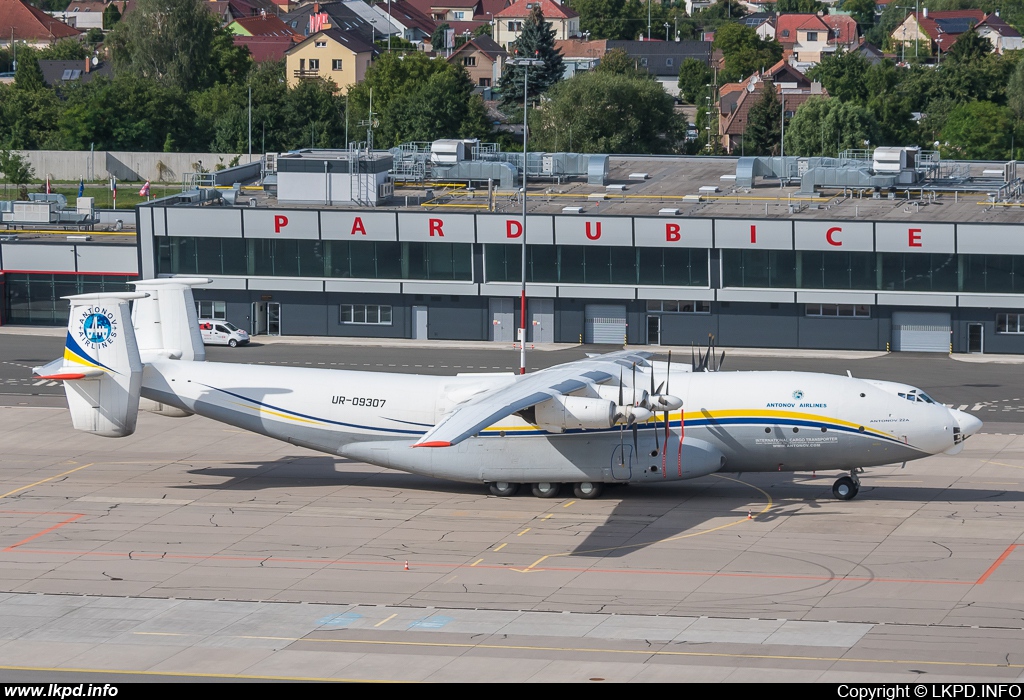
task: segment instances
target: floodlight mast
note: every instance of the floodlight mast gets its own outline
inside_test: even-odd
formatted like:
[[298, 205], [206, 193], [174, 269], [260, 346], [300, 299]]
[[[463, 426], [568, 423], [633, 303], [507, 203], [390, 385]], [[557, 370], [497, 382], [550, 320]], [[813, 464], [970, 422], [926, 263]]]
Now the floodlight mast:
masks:
[[528, 95], [528, 71], [530, 66], [541, 66], [545, 63], [539, 59], [516, 58], [509, 61], [511, 65], [524, 66], [524, 96], [523, 149], [522, 198], [522, 218], [521, 273], [521, 297], [520, 324], [517, 332], [520, 345], [520, 374], [526, 374], [525, 346], [526, 336], [526, 267], [527, 205], [527, 163], [528, 157], [527, 144], [528, 134], [527, 117]]

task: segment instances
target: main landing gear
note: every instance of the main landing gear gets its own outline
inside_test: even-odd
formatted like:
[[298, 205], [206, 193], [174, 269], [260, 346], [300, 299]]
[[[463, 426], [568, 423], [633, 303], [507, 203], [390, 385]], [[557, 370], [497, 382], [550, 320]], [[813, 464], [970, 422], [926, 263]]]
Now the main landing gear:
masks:
[[855, 470], [851, 470], [850, 475], [841, 477], [834, 482], [832, 489], [834, 497], [839, 500], [850, 500], [858, 495], [860, 486], [860, 481]]
[[[574, 494], [577, 498], [586, 500], [598, 498], [603, 494], [604, 484], [597, 482], [583, 482], [572, 484]], [[551, 482], [529, 484], [533, 495], [539, 498], [553, 498], [558, 495], [563, 484]], [[491, 494], [500, 497], [511, 497], [517, 494], [522, 484], [506, 482], [491, 482], [488, 486]]]

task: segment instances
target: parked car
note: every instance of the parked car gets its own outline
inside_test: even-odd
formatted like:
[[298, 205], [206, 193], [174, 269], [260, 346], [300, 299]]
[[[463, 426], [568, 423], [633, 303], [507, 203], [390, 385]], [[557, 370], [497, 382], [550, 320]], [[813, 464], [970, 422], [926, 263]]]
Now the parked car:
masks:
[[205, 345], [227, 345], [231, 347], [248, 344], [250, 340], [248, 333], [228, 322], [214, 319], [200, 319], [199, 322], [202, 338]]

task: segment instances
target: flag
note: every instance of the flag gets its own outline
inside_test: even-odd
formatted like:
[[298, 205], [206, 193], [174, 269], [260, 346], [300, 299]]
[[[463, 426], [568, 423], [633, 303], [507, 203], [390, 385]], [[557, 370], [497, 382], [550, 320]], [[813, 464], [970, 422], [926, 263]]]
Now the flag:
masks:
[[150, 182], [148, 179], [139, 191], [139, 196], [144, 197], [149, 196], [150, 192]]
[[78, 196], [83, 198], [84, 194], [84, 179], [80, 179], [80, 183], [78, 191]]
[[46, 183], [46, 194], [52, 194], [51, 189], [49, 177], [47, 174]]

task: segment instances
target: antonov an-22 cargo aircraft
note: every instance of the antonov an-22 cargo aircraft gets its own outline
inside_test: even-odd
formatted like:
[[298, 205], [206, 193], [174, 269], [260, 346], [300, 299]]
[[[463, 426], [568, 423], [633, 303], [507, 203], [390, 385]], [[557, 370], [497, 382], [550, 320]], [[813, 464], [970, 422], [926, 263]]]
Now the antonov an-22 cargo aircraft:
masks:
[[170, 278], [135, 282], [136, 292], [73, 295], [64, 357], [34, 370], [39, 377], [63, 381], [75, 429], [109, 438], [133, 434], [140, 409], [171, 416], [199, 415], [306, 448], [416, 474], [487, 485], [495, 496], [511, 496], [525, 484], [539, 497], [554, 497], [564, 485], [581, 498], [596, 498], [607, 484], [671, 482], [722, 472], [842, 470], [832, 492], [841, 500], [857, 496], [862, 468], [909, 461], [940, 453], [956, 454], [982, 424], [975, 416], [945, 407], [910, 385], [826, 374], [795, 372], [710, 372], [708, 351], [698, 366], [652, 361], [650, 353], [625, 350], [579, 360], [530, 373], [434, 376], [206, 362], [191, 287], [210, 281], [197, 278]]

